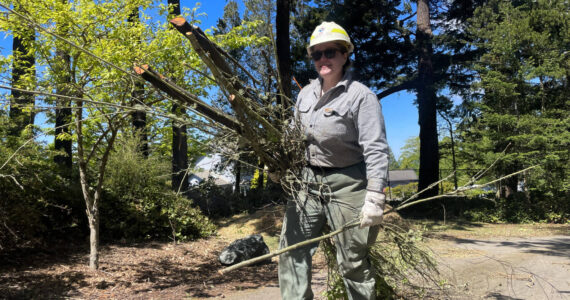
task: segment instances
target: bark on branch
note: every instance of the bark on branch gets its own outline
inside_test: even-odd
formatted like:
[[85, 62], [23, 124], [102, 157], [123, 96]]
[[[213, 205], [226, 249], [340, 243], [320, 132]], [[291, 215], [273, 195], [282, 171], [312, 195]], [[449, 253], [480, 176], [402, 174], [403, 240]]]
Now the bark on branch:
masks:
[[241, 133], [241, 124], [234, 118], [205, 103], [195, 95], [189, 93], [172, 82], [163, 76], [157, 73], [147, 65], [133, 67], [135, 72], [158, 89], [164, 92], [173, 98], [184, 103], [213, 121], [217, 122], [238, 133]]
[[[201, 29], [188, 23], [183, 17], [178, 17], [170, 20], [170, 23], [191, 42], [192, 47], [211, 71], [221, 88], [225, 89], [232, 97], [230, 104], [235, 112], [238, 120], [246, 125], [244, 129], [244, 133], [251, 138], [256, 137], [263, 137], [269, 140], [278, 141], [281, 139], [281, 133], [276, 127], [249, 105], [254, 102], [255, 97], [239, 80], [230, 66], [224, 58], [224, 51], [211, 41], [207, 37]], [[257, 130], [258, 126], [250, 121], [256, 121], [265, 130], [261, 131]]]

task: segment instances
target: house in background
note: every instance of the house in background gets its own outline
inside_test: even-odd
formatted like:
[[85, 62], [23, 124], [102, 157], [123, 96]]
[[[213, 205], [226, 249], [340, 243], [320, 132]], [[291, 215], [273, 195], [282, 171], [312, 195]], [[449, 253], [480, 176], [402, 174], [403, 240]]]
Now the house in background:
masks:
[[213, 177], [216, 185], [226, 187], [232, 187], [235, 180], [235, 176], [231, 167], [226, 167], [222, 166], [222, 159], [221, 155], [217, 154], [205, 156], [199, 158], [193, 168], [194, 172], [189, 175], [189, 181], [191, 186], [196, 186], [210, 177]]
[[[214, 177], [214, 183], [218, 186], [231, 189], [235, 189], [235, 175], [233, 167], [228, 165], [224, 166], [225, 162], [220, 154], [211, 154], [199, 158], [193, 167], [193, 172], [189, 174], [189, 178], [190, 186], [196, 186], [210, 177]], [[253, 177], [253, 171], [249, 170], [245, 170], [242, 166], [242, 170], [240, 178], [240, 193], [245, 195], [249, 187], [251, 180]]]
[[388, 185], [392, 188], [401, 185], [405, 185], [414, 182], [418, 182], [418, 177], [416, 173], [413, 169], [408, 169], [404, 170], [392, 170], [388, 171], [387, 182], [388, 180]]

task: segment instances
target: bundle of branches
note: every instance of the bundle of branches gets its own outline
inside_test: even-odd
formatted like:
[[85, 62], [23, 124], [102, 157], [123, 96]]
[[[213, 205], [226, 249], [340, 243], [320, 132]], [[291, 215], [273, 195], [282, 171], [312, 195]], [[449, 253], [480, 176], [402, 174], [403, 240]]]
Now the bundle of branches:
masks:
[[[436, 261], [430, 250], [421, 243], [422, 237], [422, 232], [410, 229], [388, 221], [382, 224], [377, 240], [369, 249], [368, 254], [370, 261], [375, 270], [376, 292], [376, 299], [392, 299], [396, 295], [404, 297], [411, 294], [417, 296], [427, 289], [437, 289], [440, 281]], [[327, 289], [325, 295], [327, 299], [347, 299], [346, 289], [336, 261], [336, 250], [332, 237], [321, 241], [321, 247], [327, 263], [328, 271]]]
[[[303, 140], [300, 129], [295, 126], [296, 122], [291, 122], [291, 110], [292, 102], [281, 94], [271, 99], [264, 93], [244, 84], [237, 75], [237, 70], [241, 70], [253, 82], [257, 81], [249, 72], [226, 52], [209, 39], [201, 29], [188, 23], [183, 17], [171, 19], [171, 24], [190, 41], [191, 46], [208, 68], [217, 84], [228, 100], [232, 110], [231, 115], [206, 103], [155, 71], [147, 65], [135, 67], [135, 72], [140, 75], [158, 89], [166, 93], [174, 99], [186, 105], [202, 116], [224, 127], [233, 137], [239, 141], [240, 148], [250, 148], [271, 171], [283, 174], [293, 174], [300, 170], [304, 164], [304, 151]], [[277, 97], [287, 101], [276, 101]]]

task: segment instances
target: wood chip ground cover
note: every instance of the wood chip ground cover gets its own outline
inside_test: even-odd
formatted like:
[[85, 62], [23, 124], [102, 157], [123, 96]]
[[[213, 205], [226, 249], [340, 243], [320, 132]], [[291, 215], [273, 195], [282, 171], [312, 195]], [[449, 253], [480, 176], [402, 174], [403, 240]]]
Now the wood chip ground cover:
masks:
[[[269, 212], [238, 216], [220, 223], [219, 235], [212, 238], [178, 244], [153, 242], [134, 244], [109, 244], [101, 246], [100, 269], [94, 272], [87, 267], [88, 256], [87, 245], [60, 244], [49, 249], [33, 250], [17, 253], [0, 253], [0, 299], [212, 299], [231, 298], [232, 294], [249, 290], [253, 292], [260, 287], [277, 289], [277, 259], [273, 258], [272, 263], [243, 268], [221, 276], [217, 272], [221, 267], [217, 259], [221, 250], [233, 240], [254, 233], [262, 233], [270, 246], [275, 251], [281, 218], [279, 210], [268, 210]], [[570, 235], [570, 225], [531, 224], [527, 225], [454, 223], [445, 226], [435, 223], [419, 222], [415, 225], [428, 229], [428, 243], [438, 255], [455, 268], [455, 288], [468, 287], [468, 296], [486, 296], [476, 289], [488, 289], [494, 293], [501, 292], [500, 283], [479, 287], [467, 282], [467, 278], [460, 276], [474, 276], [477, 264], [461, 270], [467, 260], [487, 255], [499, 246], [509, 246], [504, 240], [516, 238]], [[537, 289], [535, 283], [545, 282], [541, 278], [517, 269], [512, 271], [492, 268], [494, 270], [482, 270], [481, 274], [491, 281], [505, 281], [505, 277], [529, 285], [528, 290]], [[562, 248], [556, 243], [558, 248], [541, 254], [551, 256], [558, 255], [561, 259], [547, 263], [552, 267], [563, 267], [566, 271], [570, 266], [567, 261], [568, 248]], [[489, 246], [476, 248], [464, 247], [470, 241], [484, 240]], [[321, 258], [317, 257], [314, 271], [322, 273], [325, 265]], [[553, 278], [555, 283], [564, 285], [565, 278]], [[523, 241], [516, 241], [524, 246]]]

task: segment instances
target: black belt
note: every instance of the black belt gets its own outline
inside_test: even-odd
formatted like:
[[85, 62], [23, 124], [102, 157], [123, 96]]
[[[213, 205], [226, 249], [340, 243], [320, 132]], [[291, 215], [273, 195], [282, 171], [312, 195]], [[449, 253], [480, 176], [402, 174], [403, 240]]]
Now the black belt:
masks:
[[364, 165], [364, 162], [362, 161], [355, 164], [343, 167], [329, 167], [319, 166], [315, 166], [308, 164], [307, 167], [314, 171], [326, 172], [330, 172], [337, 171], [353, 167], [357, 165], [362, 164]]
[[345, 168], [347, 167], [329, 167], [319, 166], [307, 165], [307, 167], [314, 171], [324, 172], [328, 172], [337, 171]]

